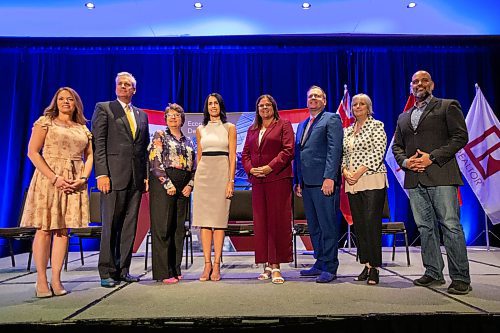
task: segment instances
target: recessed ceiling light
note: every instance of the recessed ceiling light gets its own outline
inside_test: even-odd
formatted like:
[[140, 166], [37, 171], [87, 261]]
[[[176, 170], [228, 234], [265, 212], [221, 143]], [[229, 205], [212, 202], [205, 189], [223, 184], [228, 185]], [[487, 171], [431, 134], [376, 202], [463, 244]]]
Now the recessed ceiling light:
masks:
[[194, 5], [195, 9], [198, 10], [202, 9], [203, 8], [203, 4], [200, 2], [195, 2]]
[[87, 2], [86, 4], [85, 2], [85, 7], [90, 10], [95, 9], [95, 4], [91, 2]]
[[311, 4], [307, 2], [304, 2], [302, 5], [302, 9], [309, 9], [311, 8]]
[[412, 8], [416, 7], [417, 4], [414, 2], [410, 2], [409, 4], [408, 2], [407, 8]]

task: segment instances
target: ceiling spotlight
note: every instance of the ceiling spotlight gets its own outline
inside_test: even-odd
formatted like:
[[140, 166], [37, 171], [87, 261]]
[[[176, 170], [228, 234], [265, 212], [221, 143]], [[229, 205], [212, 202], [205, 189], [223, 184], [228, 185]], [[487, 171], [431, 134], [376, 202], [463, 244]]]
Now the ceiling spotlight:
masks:
[[87, 2], [86, 4], [85, 2], [85, 7], [90, 10], [95, 9], [95, 4], [91, 2]]
[[412, 8], [416, 7], [417, 4], [414, 2], [410, 2], [409, 4], [408, 2], [407, 8]]
[[304, 2], [302, 5], [302, 9], [309, 9], [311, 8], [311, 4], [307, 2]]
[[198, 10], [202, 9], [203, 8], [203, 4], [200, 2], [195, 2], [194, 5], [195, 9]]

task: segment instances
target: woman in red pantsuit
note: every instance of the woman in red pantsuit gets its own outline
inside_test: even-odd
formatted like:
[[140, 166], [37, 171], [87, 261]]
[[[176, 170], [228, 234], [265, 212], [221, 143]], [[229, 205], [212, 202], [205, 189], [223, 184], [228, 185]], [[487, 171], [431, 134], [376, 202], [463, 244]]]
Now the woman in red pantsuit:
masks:
[[276, 101], [269, 95], [262, 95], [256, 101], [256, 116], [253, 124], [248, 131], [242, 154], [242, 163], [252, 185], [252, 195], [255, 241], [255, 262], [265, 264], [264, 272], [259, 275], [259, 280], [270, 280], [276, 284], [281, 284], [285, 281], [280, 270], [280, 263], [287, 263], [292, 261], [292, 232], [291, 227], [292, 207], [292, 162], [294, 154], [294, 133], [290, 121], [279, 118]]

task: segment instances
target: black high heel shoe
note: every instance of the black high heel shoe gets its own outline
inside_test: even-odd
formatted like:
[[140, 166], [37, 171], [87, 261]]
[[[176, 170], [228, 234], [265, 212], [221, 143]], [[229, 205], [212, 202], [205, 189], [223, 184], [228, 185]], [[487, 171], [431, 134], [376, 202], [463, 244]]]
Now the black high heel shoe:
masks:
[[369, 269], [366, 265], [363, 270], [358, 276], [359, 277], [354, 278], [355, 281], [366, 281], [368, 279], [369, 273]]
[[379, 282], [379, 270], [376, 268], [372, 267], [369, 271], [369, 276], [367, 282], [367, 284], [372, 285], [377, 285]]

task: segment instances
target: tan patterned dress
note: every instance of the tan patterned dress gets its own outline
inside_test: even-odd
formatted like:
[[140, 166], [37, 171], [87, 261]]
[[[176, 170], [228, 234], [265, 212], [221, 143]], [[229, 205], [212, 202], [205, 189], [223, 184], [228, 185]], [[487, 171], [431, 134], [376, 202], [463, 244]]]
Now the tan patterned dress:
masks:
[[[28, 191], [21, 224], [24, 227], [35, 227], [44, 230], [84, 227], [89, 224], [89, 199], [86, 187], [77, 192], [70, 194], [66, 194], [52, 185], [51, 180], [35, 169]], [[77, 125], [70, 127], [57, 126], [49, 117], [42, 116], [33, 124], [47, 129], [42, 155], [50, 168], [58, 175], [70, 179], [79, 179], [84, 169], [83, 153], [91, 139], [91, 133], [85, 125]]]

